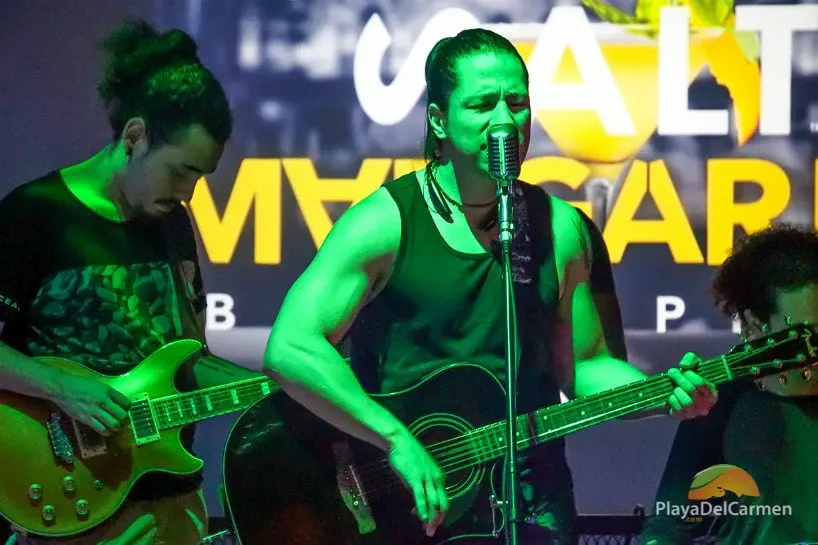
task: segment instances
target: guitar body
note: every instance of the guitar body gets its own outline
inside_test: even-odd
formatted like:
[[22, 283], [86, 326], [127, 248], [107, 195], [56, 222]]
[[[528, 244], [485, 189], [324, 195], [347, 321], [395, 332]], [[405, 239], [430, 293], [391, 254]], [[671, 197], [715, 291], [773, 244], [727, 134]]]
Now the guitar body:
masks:
[[[492, 539], [490, 495], [500, 481], [502, 460], [472, 466], [447, 474], [446, 485], [451, 504], [446, 519], [433, 538], [426, 537], [419, 519], [412, 512], [414, 505], [411, 493], [384, 464], [386, 453], [340, 432], [299, 405], [286, 394], [267, 396], [245, 412], [236, 423], [226, 445], [224, 464], [225, 500], [237, 534], [242, 545], [415, 545], [444, 543], [455, 536], [479, 534], [482, 539]], [[425, 444], [437, 443], [492, 422], [502, 421], [505, 414], [504, 389], [494, 376], [479, 367], [471, 365], [452, 365], [432, 374], [410, 389], [394, 394], [372, 396], [396, 415]], [[364, 497], [371, 514], [354, 505], [356, 482], [369, 483], [374, 491]], [[382, 469], [383, 480], [371, 478], [373, 465]]]
[[[115, 513], [140, 477], [154, 471], [183, 475], [191, 474], [201, 469], [203, 462], [186, 451], [180, 440], [180, 428], [157, 431], [161, 439], [137, 446], [134, 426], [124, 426], [118, 433], [103, 440], [95, 432], [78, 437], [74, 422], [50, 402], [0, 390], [0, 428], [4, 433], [0, 458], [0, 513], [15, 525], [32, 534], [55, 537], [76, 535], [101, 523]], [[56, 358], [36, 358], [77, 375], [95, 376], [133, 400], [146, 395], [153, 399], [178, 393], [174, 386], [174, 377], [178, 368], [192, 357], [198, 355], [203, 347], [198, 341], [187, 339], [171, 343], [163, 347], [126, 374], [114, 377], [102, 375], [66, 359]], [[74, 459], [71, 464], [55, 455], [53, 438], [49, 435], [49, 420], [60, 414], [59, 426], [73, 449]], [[138, 404], [131, 407], [131, 418], [138, 419]]]

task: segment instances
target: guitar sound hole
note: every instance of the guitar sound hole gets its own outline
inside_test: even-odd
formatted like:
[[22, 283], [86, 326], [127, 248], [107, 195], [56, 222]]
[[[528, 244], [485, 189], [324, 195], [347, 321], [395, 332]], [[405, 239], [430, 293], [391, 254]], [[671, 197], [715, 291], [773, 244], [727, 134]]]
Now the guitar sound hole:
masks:
[[429, 452], [437, 461], [445, 475], [446, 490], [451, 500], [466, 493], [480, 482], [485, 473], [485, 465], [473, 463], [479, 454], [477, 443], [462, 436], [473, 429], [467, 422], [454, 415], [430, 415], [421, 421], [416, 422], [410, 429], [427, 448]]

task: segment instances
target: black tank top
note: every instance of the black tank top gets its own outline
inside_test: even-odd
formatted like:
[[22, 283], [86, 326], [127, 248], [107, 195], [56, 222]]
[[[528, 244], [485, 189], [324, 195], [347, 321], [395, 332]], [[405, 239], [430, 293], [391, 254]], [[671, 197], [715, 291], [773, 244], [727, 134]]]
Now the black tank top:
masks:
[[[503, 380], [505, 376], [505, 323], [502, 269], [499, 251], [476, 254], [462, 253], [451, 248], [438, 231], [413, 172], [384, 185], [400, 209], [401, 241], [390, 278], [379, 295], [363, 308], [349, 333], [351, 365], [365, 389], [372, 393], [388, 393], [413, 385], [430, 372], [450, 363], [464, 361], [481, 365]], [[538, 186], [520, 183], [530, 218], [533, 282], [528, 284], [515, 283], [521, 353], [518, 375], [518, 410], [522, 413], [559, 402], [559, 390], [551, 366], [553, 324], [559, 291], [551, 239], [550, 197]]]

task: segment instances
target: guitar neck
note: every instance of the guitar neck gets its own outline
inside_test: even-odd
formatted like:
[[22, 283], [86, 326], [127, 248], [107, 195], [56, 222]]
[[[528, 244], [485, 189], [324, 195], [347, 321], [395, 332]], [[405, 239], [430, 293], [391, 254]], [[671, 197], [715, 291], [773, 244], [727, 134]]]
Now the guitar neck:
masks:
[[183, 393], [152, 400], [151, 405], [160, 429], [169, 429], [193, 423], [232, 412], [245, 409], [263, 397], [277, 390], [278, 386], [267, 377], [257, 377], [225, 385], [217, 386], [191, 392]]
[[[517, 418], [517, 446], [521, 450], [550, 441], [604, 422], [650, 409], [662, 406], [677, 386], [666, 372], [632, 383], [565, 403], [544, 408]], [[502, 421], [482, 427], [464, 435], [459, 440], [449, 441], [447, 445], [432, 445], [431, 450], [446, 472], [456, 471], [465, 467], [499, 458], [505, 454], [506, 422]], [[730, 363], [743, 357], [740, 353], [701, 362], [696, 368], [696, 372], [705, 379], [715, 385], [751, 376], [753, 371], [742, 367], [733, 370]], [[464, 457], [464, 451], [470, 454]]]
[[[645, 379], [570, 402], [541, 409], [527, 415], [522, 416], [519, 422], [531, 431], [529, 440], [535, 443], [546, 442], [593, 426], [604, 422], [663, 406], [677, 386], [666, 372]], [[702, 362], [695, 370], [701, 377], [715, 385], [742, 378], [750, 373], [743, 371], [732, 371], [726, 356]]]

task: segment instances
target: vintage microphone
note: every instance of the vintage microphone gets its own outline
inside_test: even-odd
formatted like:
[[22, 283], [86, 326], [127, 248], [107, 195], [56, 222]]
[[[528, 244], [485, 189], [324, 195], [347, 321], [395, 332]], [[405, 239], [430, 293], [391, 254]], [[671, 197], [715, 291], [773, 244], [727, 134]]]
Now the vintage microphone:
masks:
[[506, 524], [506, 545], [518, 545], [518, 538], [520, 519], [519, 509], [520, 487], [517, 459], [517, 357], [518, 353], [517, 346], [516, 308], [514, 297], [511, 261], [511, 244], [515, 229], [512, 203], [514, 184], [520, 174], [519, 143], [519, 133], [517, 127], [509, 122], [490, 126], [487, 134], [489, 176], [497, 183], [499, 239], [502, 250], [503, 276], [505, 290], [506, 348], [505, 352], [506, 366], [507, 413], [506, 418], [507, 433], [505, 442], [506, 452], [505, 497], [502, 503]]

